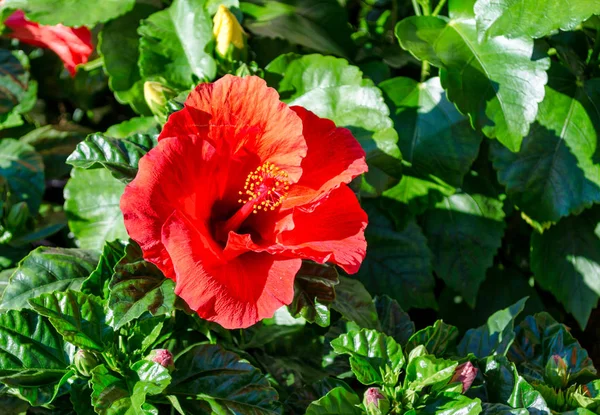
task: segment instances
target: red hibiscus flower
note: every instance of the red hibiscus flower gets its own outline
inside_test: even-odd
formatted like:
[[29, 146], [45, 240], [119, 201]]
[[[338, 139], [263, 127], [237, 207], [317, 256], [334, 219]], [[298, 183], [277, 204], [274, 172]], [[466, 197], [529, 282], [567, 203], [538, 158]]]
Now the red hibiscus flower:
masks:
[[276, 309], [293, 301], [293, 281], [303, 258], [336, 264], [349, 273], [356, 273], [365, 255], [366, 245], [364, 233], [368, 218], [346, 183], [367, 170], [364, 151], [349, 131], [300, 107], [290, 107], [279, 101], [278, 93], [258, 77], [241, 78], [226, 76], [213, 84], [200, 84], [188, 97], [184, 109], [171, 115], [160, 136], [158, 145], [139, 161], [139, 174], [125, 189], [121, 204], [128, 233], [142, 248], [145, 259], [155, 264], [176, 283], [176, 293], [203, 318], [218, 323], [227, 328], [245, 328], [264, 318], [271, 317]]
[[15, 11], [4, 23], [11, 31], [6, 36], [17, 39], [24, 43], [39, 47], [51, 49], [60, 57], [63, 62], [66, 69], [74, 76], [76, 71], [76, 66], [87, 62], [89, 57], [93, 50], [90, 30], [84, 27], [78, 28], [72, 28], [61, 25], [51, 26], [40, 25], [27, 19], [22, 11]]

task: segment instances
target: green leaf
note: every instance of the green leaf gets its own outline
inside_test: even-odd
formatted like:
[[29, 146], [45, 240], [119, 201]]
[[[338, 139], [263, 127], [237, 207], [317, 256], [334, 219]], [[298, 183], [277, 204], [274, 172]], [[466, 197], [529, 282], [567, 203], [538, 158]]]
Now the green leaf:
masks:
[[428, 353], [433, 355], [440, 356], [451, 354], [455, 351], [458, 335], [458, 329], [451, 325], [446, 324], [441, 320], [437, 320], [433, 325], [420, 330], [410, 337], [406, 346], [406, 352], [409, 353], [417, 347], [421, 345], [425, 347]]
[[143, 360], [135, 363], [131, 366], [131, 370], [135, 372], [137, 380], [134, 385], [131, 395], [132, 407], [136, 413], [143, 413], [147, 395], [157, 395], [163, 392], [169, 384], [171, 380], [169, 370], [158, 363]]
[[444, 280], [446, 284], [461, 294], [470, 306], [474, 307], [479, 287], [485, 278], [487, 269], [493, 265], [494, 256], [501, 245], [505, 227], [503, 207], [503, 203], [498, 199], [479, 192], [461, 191], [450, 196], [444, 197], [432, 210], [427, 210], [423, 216], [423, 230], [430, 248], [434, 254], [433, 265], [436, 275]]
[[148, 19], [144, 20], [137, 31], [141, 35], [140, 44], [140, 57], [139, 64], [141, 72], [143, 78], [156, 77], [162, 77], [172, 86], [186, 89], [196, 85], [199, 81], [209, 81], [215, 78], [216, 72], [216, 64], [212, 56], [212, 22], [205, 7], [205, 0], [175, 0], [167, 9], [154, 13]]
[[377, 313], [372, 297], [360, 281], [351, 278], [340, 276], [339, 279], [340, 283], [335, 290], [336, 298], [331, 307], [340, 313], [343, 317], [349, 321], [355, 322], [360, 328], [375, 329], [380, 329]]
[[21, 51], [11, 51], [4, 49], [0, 49], [0, 86], [2, 86], [0, 93], [0, 129], [10, 128], [22, 125], [23, 121], [21, 115], [31, 110], [35, 106], [37, 95], [37, 83], [30, 79], [29, 68], [29, 61], [25, 53]]
[[67, 162], [75, 167], [86, 169], [104, 168], [108, 169], [115, 178], [125, 183], [131, 182], [137, 173], [139, 160], [153, 147], [155, 142], [151, 136], [147, 135], [137, 134], [126, 139], [117, 139], [105, 136], [101, 134], [92, 134], [77, 146], [76, 150], [68, 157]]
[[88, 385], [88, 381], [86, 380], [79, 379], [71, 383], [70, 398], [74, 410], [77, 415], [95, 415], [91, 400], [91, 396], [92, 390]]
[[554, 355], [559, 355], [567, 364], [569, 382], [577, 381], [581, 383], [595, 377], [597, 372], [588, 353], [571, 334], [566, 326], [557, 322], [546, 311], [532, 316], [526, 317], [516, 329], [515, 340], [509, 351], [509, 357], [517, 366], [519, 370], [528, 381], [535, 382], [544, 382], [544, 370], [548, 360]]
[[46, 319], [29, 310], [16, 311], [11, 310], [0, 314], [0, 381], [7, 385], [27, 387], [43, 386], [57, 383], [67, 372], [71, 357], [68, 353], [61, 337]]
[[9, 192], [14, 195], [16, 203], [22, 201], [26, 202], [30, 212], [33, 214], [37, 213], [40, 205], [45, 187], [44, 166], [41, 156], [29, 145], [13, 139], [5, 139], [0, 140], [0, 179], [4, 178], [8, 184]]
[[345, 9], [335, 0], [249, 0], [240, 2], [240, 8], [248, 18], [244, 23], [252, 33], [265, 37], [286, 39], [291, 43], [300, 45], [325, 54], [331, 54], [348, 58], [352, 51], [351, 31], [348, 25], [348, 19]]
[[166, 392], [181, 398], [182, 400], [195, 399], [205, 402], [195, 414], [199, 415], [217, 413], [233, 413], [259, 415], [265, 414], [272, 415], [281, 413], [277, 392], [269, 386], [269, 382], [258, 370], [235, 354], [225, 350], [220, 345], [196, 345], [177, 358], [175, 362], [176, 369], [172, 375], [172, 381]]
[[126, 247], [125, 255], [115, 267], [113, 276], [109, 284], [110, 294], [108, 300], [108, 306], [113, 312], [113, 320], [112, 325], [117, 329], [129, 322], [140, 317], [144, 312], [149, 312], [153, 315], [165, 314], [173, 310], [176, 297], [174, 291], [175, 285], [173, 281], [165, 278], [158, 268], [152, 264], [143, 260], [141, 250], [137, 245], [131, 244]]
[[600, 5], [597, 1], [581, 0], [570, 1], [567, 6], [562, 0], [544, 0], [533, 2], [526, 0], [479, 0], [475, 3], [474, 10], [477, 21], [477, 27], [481, 36], [506, 36], [510, 38], [524, 36], [535, 38], [547, 36], [559, 30], [568, 31], [573, 30], [582, 22], [588, 19], [594, 14], [600, 14]]
[[158, 10], [155, 6], [138, 2], [130, 12], [106, 24], [99, 35], [98, 51], [102, 55], [105, 70], [109, 77], [109, 85], [119, 103], [130, 104], [137, 113], [149, 115], [151, 114], [144, 97], [143, 82], [138, 65], [140, 38], [137, 31], [141, 21]]
[[414, 220], [410, 220], [403, 230], [397, 230], [391, 219], [387, 217], [385, 210], [374, 202], [362, 204], [369, 217], [369, 224], [365, 232], [367, 243], [367, 255], [357, 276], [371, 293], [381, 295], [385, 294], [397, 300], [402, 307], [406, 309], [413, 307], [423, 308], [436, 307], [433, 291], [435, 283], [431, 271], [431, 263], [432, 255], [421, 230]]
[[446, 392], [431, 398], [426, 401], [426, 406], [418, 411], [419, 414], [428, 415], [477, 415], [481, 413], [482, 409], [480, 399], [471, 399], [458, 393]]
[[109, 297], [108, 283], [113, 274], [114, 269], [118, 262], [125, 254], [125, 247], [123, 243], [119, 241], [107, 241], [105, 244], [96, 269], [84, 280], [81, 286], [81, 291], [87, 294], [91, 294], [100, 296], [105, 299]]
[[288, 306], [291, 314], [295, 316], [299, 315], [308, 321], [317, 323], [320, 327], [325, 327], [329, 326], [330, 317], [329, 306], [335, 299], [336, 295], [334, 287], [339, 283], [338, 274], [337, 270], [331, 266], [304, 261], [294, 280], [294, 298], [291, 304]]
[[310, 404], [306, 411], [306, 415], [331, 415], [335, 414], [354, 415], [361, 415], [365, 413], [359, 407], [360, 399], [356, 393], [343, 387], [336, 387], [330, 391], [324, 396], [318, 400]]
[[128, 236], [124, 226], [122, 214], [119, 205], [121, 196], [124, 190], [125, 184], [112, 177], [109, 171], [105, 169], [86, 170], [74, 168], [71, 173], [71, 178], [65, 188], [65, 210], [67, 214], [69, 226], [76, 238], [79, 246], [83, 248], [101, 249], [106, 241], [118, 239], [127, 240]]
[[111, 373], [103, 364], [95, 368], [92, 372], [92, 383], [93, 389], [91, 397], [94, 408], [97, 414], [104, 415], [124, 415], [131, 409], [131, 401], [129, 391], [126, 382], [122, 379]]
[[440, 79], [436, 77], [420, 83], [410, 78], [400, 77], [385, 81], [379, 85], [390, 107], [395, 128], [399, 136], [398, 144], [405, 160], [412, 164], [412, 170], [418, 175], [434, 175], [453, 186], [460, 186], [465, 175], [478, 154], [481, 136], [472, 129], [467, 118], [458, 112], [452, 103], [448, 101], [440, 83]]
[[30, 20], [46, 25], [52, 25], [63, 24], [66, 26], [88, 26], [92, 27], [99, 23], [103, 23], [129, 11], [133, 6], [136, 0], [105, 0], [100, 2], [93, 0], [79, 0], [75, 3], [71, 0], [5, 0], [2, 7], [13, 9], [23, 9]]
[[531, 241], [531, 268], [536, 280], [542, 288], [551, 292], [575, 318], [581, 327], [585, 328], [589, 319], [592, 309], [596, 307], [600, 293], [600, 209], [594, 207], [578, 216], [572, 216], [564, 219], [541, 235], [534, 231]]
[[421, 60], [426, 60], [441, 68], [440, 72], [441, 84], [447, 92], [448, 99], [455, 104], [461, 112], [469, 115], [472, 124], [490, 138], [495, 138], [512, 151], [518, 151], [521, 145], [522, 137], [528, 133], [530, 124], [535, 120], [538, 104], [544, 97], [544, 86], [547, 80], [546, 71], [549, 66], [549, 58], [535, 58], [533, 41], [527, 38], [509, 39], [501, 37], [492, 38], [482, 43], [478, 43], [475, 19], [460, 18], [449, 21], [445, 18], [429, 16], [414, 16], [402, 20], [396, 27], [395, 33], [402, 47]]
[[135, 117], [112, 126], [108, 128], [104, 135], [115, 138], [127, 138], [136, 134], [155, 136], [159, 134], [160, 127], [154, 117]]
[[456, 189], [443, 182], [442, 180], [434, 176], [421, 177], [417, 177], [406, 174], [401, 179], [399, 183], [383, 192], [383, 197], [399, 202], [407, 207], [407, 210], [413, 215], [421, 214], [431, 207], [443, 200], [444, 196], [450, 196], [455, 193]]
[[539, 222], [558, 221], [561, 217], [580, 212], [591, 204], [600, 202], [600, 167], [597, 162], [596, 146], [591, 144], [597, 142], [599, 135], [600, 115], [597, 110], [600, 105], [600, 78], [581, 82], [564, 67], [554, 64], [549, 72], [549, 82], [546, 88], [546, 96], [540, 105], [538, 115], [528, 135], [524, 138], [521, 150], [517, 153], [513, 153], [494, 142], [491, 152], [494, 167], [498, 172], [498, 180], [506, 186], [508, 196], [530, 217]]
[[12, 309], [29, 308], [28, 300], [37, 297], [42, 294], [57, 291], [64, 291], [68, 289], [79, 290], [82, 283], [94, 269], [98, 260], [97, 254], [92, 251], [74, 249], [39, 247], [33, 251], [20, 263], [18, 268], [11, 277], [9, 283], [4, 292], [0, 309]]
[[346, 354], [350, 355], [350, 362], [352, 370], [356, 376], [358, 381], [366, 385], [374, 384], [383, 385], [394, 387], [398, 381], [400, 371], [404, 365], [405, 361], [401, 346], [397, 344], [393, 338], [374, 330], [363, 329], [359, 331], [351, 331], [338, 337], [331, 342], [332, 349], [338, 354]]
[[63, 292], [55, 292], [44, 294], [36, 298], [30, 299], [29, 303], [33, 309], [41, 315], [48, 317], [52, 324], [65, 340], [82, 349], [102, 352], [108, 347], [112, 345], [113, 331], [106, 323], [106, 319], [102, 302], [98, 297], [70, 290]]
[[406, 377], [404, 382], [411, 390], [420, 391], [425, 387], [444, 382], [445, 384], [452, 378], [455, 369], [459, 363], [454, 361], [438, 358], [432, 355], [413, 357], [409, 362], [406, 369]]
[[515, 409], [507, 405], [491, 403], [482, 403], [482, 410], [481, 414], [484, 415], [529, 415], [529, 411], [523, 408]]
[[374, 301], [382, 332], [391, 337], [398, 343], [402, 345], [406, 344], [415, 331], [415, 325], [408, 314], [401, 308], [397, 302], [386, 295], [380, 297], [376, 297]]
[[514, 326], [515, 319], [523, 309], [527, 298], [524, 298], [506, 309], [498, 311], [489, 317], [487, 324], [475, 329], [468, 330], [458, 346], [458, 351], [461, 356], [467, 356], [470, 352], [479, 358], [482, 358], [493, 355], [498, 355], [505, 356], [515, 337]]
[[20, 141], [33, 147], [37, 153], [41, 155], [43, 160], [45, 179], [55, 179], [62, 178], [70, 173], [71, 167], [65, 163], [66, 159], [75, 149], [78, 143], [82, 141], [91, 131], [86, 128], [73, 124], [62, 124], [58, 125], [46, 125], [36, 129], [21, 137]]
[[321, 117], [333, 120], [337, 126], [348, 128], [357, 139], [365, 151], [368, 164], [383, 170], [389, 174], [399, 176], [401, 168], [401, 153], [397, 146], [398, 136], [393, 127], [393, 123], [389, 116], [389, 109], [385, 103], [380, 90], [369, 81], [362, 79], [362, 73], [358, 68], [350, 66], [345, 60], [319, 55], [309, 55], [305, 56], [286, 54], [276, 59], [265, 68], [271, 79], [271, 83], [282, 93], [284, 101], [291, 105], [303, 106]]

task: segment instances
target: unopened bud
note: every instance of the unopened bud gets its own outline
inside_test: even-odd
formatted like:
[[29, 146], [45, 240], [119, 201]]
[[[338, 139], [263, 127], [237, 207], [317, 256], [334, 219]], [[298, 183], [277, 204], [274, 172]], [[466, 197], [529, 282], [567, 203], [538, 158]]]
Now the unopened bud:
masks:
[[172, 98], [176, 96], [177, 92], [159, 82], [153, 81], [146, 81], [144, 84], [144, 97], [146, 102], [152, 113], [158, 117], [164, 117], [166, 121], [167, 109], [167, 102]]
[[561, 388], [567, 385], [568, 381], [568, 367], [566, 363], [562, 357], [556, 354], [549, 357], [545, 369], [545, 378], [546, 382], [552, 386], [557, 388]]
[[174, 368], [174, 363], [173, 356], [169, 350], [165, 349], [154, 349], [146, 358], [146, 360], [149, 360], [159, 364], [164, 367], [172, 371]]
[[380, 389], [375, 387], [371, 387], [365, 391], [363, 399], [363, 403], [368, 415], [382, 415], [387, 414], [390, 408], [390, 404], [388, 399], [381, 393]]
[[99, 363], [94, 354], [91, 352], [80, 349], [76, 353], [74, 359], [75, 366], [77, 370], [82, 376], [87, 377], [91, 376], [91, 372]]
[[470, 388], [474, 381], [477, 375], [478, 371], [471, 362], [465, 362], [457, 367], [449, 383], [462, 383], [462, 392], [464, 393]]
[[213, 19], [213, 34], [216, 40], [216, 45], [215, 49], [217, 56], [229, 62], [246, 60], [247, 56], [247, 36], [237, 19], [224, 5], [220, 5]]

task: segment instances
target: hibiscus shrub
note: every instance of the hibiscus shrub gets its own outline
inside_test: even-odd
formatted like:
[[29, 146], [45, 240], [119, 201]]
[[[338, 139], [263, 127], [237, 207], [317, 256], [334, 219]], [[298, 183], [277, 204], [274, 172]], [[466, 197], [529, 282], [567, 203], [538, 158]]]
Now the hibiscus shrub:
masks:
[[600, 0], [0, 0], [0, 103], [0, 414], [305, 414], [309, 415], [462, 414], [600, 414], [600, 383], [595, 366], [600, 358], [600, 207], [600, 29]]

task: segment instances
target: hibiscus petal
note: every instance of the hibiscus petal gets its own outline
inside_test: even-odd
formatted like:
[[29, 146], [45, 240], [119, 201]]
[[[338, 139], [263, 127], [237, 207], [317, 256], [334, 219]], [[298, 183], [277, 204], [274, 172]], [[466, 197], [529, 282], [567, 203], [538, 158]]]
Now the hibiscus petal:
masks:
[[[267, 161], [288, 172], [293, 183], [298, 180], [302, 172], [300, 165], [307, 151], [306, 143], [302, 134], [302, 122], [295, 112], [279, 100], [279, 95], [274, 89], [267, 87], [266, 82], [260, 78], [252, 76], [241, 78], [227, 75], [211, 84], [200, 84], [189, 95], [182, 110], [171, 115], [158, 140], [168, 137], [186, 137], [198, 134], [198, 129], [210, 128], [209, 139], [219, 153], [227, 152], [230, 160], [243, 160], [245, 175]], [[240, 178], [243, 184], [244, 176]]]
[[182, 214], [174, 212], [162, 228], [162, 241], [172, 259], [176, 274], [176, 293], [202, 318], [216, 322], [228, 329], [248, 327], [265, 318], [271, 317], [278, 308], [291, 302], [294, 294], [294, 278], [302, 263], [301, 259], [288, 259], [264, 253], [248, 253], [226, 262], [211, 260], [211, 251], [205, 248], [205, 241], [210, 235], [203, 235], [201, 230], [196, 227]]
[[343, 183], [348, 183], [354, 178], [368, 170], [365, 158], [365, 152], [349, 130], [338, 127], [330, 120], [321, 118], [300, 106], [291, 107], [303, 121], [303, 132], [308, 148], [308, 152], [302, 163], [303, 174], [299, 182], [292, 186], [283, 205], [283, 209], [313, 203], [326, 196], [329, 192]]
[[280, 252], [280, 247], [284, 246], [286, 252], [321, 263], [329, 262], [337, 264], [350, 274], [357, 272], [366, 254], [366, 244], [364, 233], [368, 219], [366, 214], [362, 209], [353, 192], [346, 185], [342, 185], [337, 189], [333, 190], [311, 213], [300, 209], [295, 209], [293, 215], [294, 229], [282, 232], [277, 238], [278, 246], [271, 247], [268, 252]]
[[14, 13], [3, 23], [12, 31], [5, 36], [17, 39], [21, 42], [36, 46], [50, 49], [56, 53], [63, 62], [66, 69], [74, 76], [76, 71], [76, 66], [87, 62], [93, 50], [91, 39], [91, 32], [86, 27], [76, 28], [72, 28], [64, 26], [60, 24], [53, 26], [46, 26], [27, 20], [23, 12], [19, 10]]
[[[144, 258], [158, 266], [167, 277], [174, 279], [174, 275], [171, 260], [161, 241], [161, 230], [163, 225], [175, 209], [181, 209], [187, 215], [198, 221], [207, 221], [220, 184], [218, 180], [220, 165], [215, 155], [215, 149], [207, 142], [197, 137], [187, 140], [179, 140], [175, 138], [163, 140], [140, 160], [138, 173], [135, 179], [127, 185], [120, 204], [124, 217], [126, 228], [130, 237], [140, 245], [144, 253]], [[212, 180], [205, 180], [210, 176]]]

